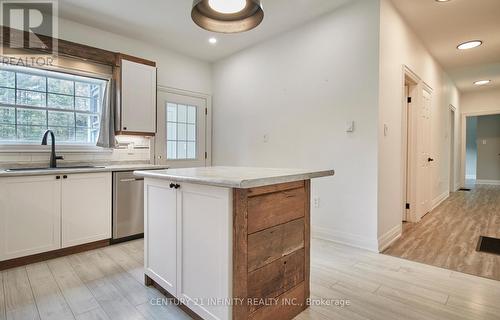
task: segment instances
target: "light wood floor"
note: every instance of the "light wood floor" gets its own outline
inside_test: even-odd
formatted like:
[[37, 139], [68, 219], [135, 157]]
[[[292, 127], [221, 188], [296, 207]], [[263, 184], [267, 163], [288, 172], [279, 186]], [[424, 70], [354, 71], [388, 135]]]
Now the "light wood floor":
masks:
[[[355, 319], [395, 320], [408, 319], [500, 319], [500, 282], [472, 276], [396, 258], [318, 240], [312, 240], [312, 298], [324, 305], [314, 305], [296, 318], [300, 320]], [[49, 320], [125, 320], [132, 319], [175, 320], [191, 319], [175, 306], [155, 306], [150, 303], [151, 299], [162, 297], [158, 291], [143, 286], [143, 241], [139, 240], [98, 250], [4, 271], [0, 273], [0, 320], [30, 320], [34, 319]], [[334, 306], [330, 299], [348, 301], [349, 305], [342, 307]]]
[[493, 279], [500, 280], [500, 256], [486, 253], [476, 252], [479, 236], [485, 236], [500, 238], [500, 186], [477, 185], [471, 186], [472, 192], [455, 192], [436, 209], [424, 217], [420, 223], [404, 223], [403, 236], [390, 247], [384, 253], [394, 256], [436, 266]]

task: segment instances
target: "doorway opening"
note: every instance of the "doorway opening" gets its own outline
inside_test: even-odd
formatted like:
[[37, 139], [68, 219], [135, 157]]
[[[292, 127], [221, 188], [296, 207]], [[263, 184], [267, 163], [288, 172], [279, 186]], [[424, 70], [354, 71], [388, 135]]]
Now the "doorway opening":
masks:
[[461, 187], [470, 188], [477, 184], [496, 185], [500, 185], [500, 110], [496, 111], [462, 114], [462, 154]]

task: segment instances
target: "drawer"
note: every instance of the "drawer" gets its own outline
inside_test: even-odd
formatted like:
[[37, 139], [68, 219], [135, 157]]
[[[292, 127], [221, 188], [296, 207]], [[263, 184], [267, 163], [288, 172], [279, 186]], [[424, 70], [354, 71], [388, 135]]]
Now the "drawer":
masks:
[[267, 194], [255, 196], [248, 199], [248, 234], [250, 234], [281, 224], [304, 217], [306, 209], [306, 200], [307, 198], [305, 189], [304, 187]]
[[[251, 299], [264, 299], [275, 298], [295, 287], [304, 281], [305, 277], [305, 250], [302, 249], [290, 255], [277, 260], [248, 274], [248, 297]], [[249, 308], [250, 313], [264, 306], [262, 305], [250, 305]]]
[[304, 218], [296, 220], [254, 233], [248, 236], [248, 270], [250, 272], [294, 252], [304, 247], [304, 235], [305, 227]]

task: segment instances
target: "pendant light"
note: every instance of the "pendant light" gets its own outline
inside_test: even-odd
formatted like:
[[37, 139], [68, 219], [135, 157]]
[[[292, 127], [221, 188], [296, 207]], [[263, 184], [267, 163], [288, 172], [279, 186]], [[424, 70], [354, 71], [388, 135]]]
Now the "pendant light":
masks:
[[262, 21], [264, 17], [264, 12], [260, 0], [194, 0], [191, 16], [196, 24], [202, 28], [213, 32], [224, 33], [236, 33], [250, 30], [258, 26]]

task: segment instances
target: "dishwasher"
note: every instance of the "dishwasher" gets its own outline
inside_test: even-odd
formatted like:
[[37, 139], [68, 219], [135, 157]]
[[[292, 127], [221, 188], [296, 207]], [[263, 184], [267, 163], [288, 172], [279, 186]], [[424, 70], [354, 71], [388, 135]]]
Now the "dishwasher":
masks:
[[124, 172], [113, 172], [113, 237], [112, 242], [115, 243], [140, 238], [144, 236], [144, 178], [135, 177], [132, 170]]

